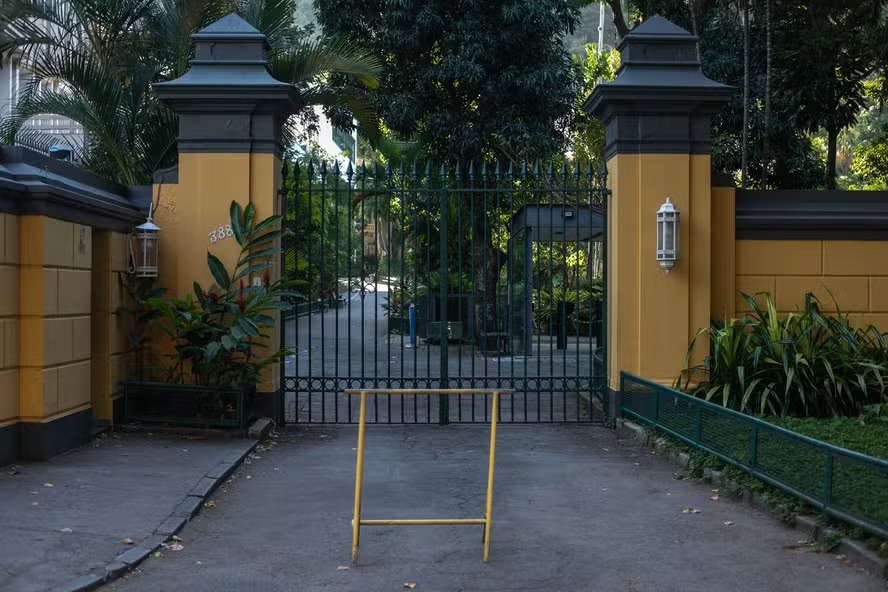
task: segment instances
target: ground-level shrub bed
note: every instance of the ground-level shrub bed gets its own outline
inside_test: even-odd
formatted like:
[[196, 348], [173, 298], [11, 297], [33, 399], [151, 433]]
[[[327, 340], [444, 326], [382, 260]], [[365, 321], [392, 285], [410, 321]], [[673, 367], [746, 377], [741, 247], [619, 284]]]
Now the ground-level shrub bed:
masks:
[[888, 459], [888, 421], [873, 417], [855, 418], [815, 419], [807, 418], [781, 418], [767, 419], [772, 423], [815, 439], [872, 456]]

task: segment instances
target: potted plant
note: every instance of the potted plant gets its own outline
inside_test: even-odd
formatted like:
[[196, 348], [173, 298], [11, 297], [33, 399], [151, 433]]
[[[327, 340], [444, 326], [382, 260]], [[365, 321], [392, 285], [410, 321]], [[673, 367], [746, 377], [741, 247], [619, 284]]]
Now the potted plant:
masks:
[[[246, 427], [253, 418], [253, 398], [263, 369], [280, 360], [290, 352], [285, 348], [262, 355], [268, 331], [275, 326], [274, 311], [283, 311], [290, 306], [285, 299], [293, 296], [287, 280], [271, 281], [271, 268], [280, 251], [274, 244], [282, 234], [276, 227], [281, 217], [273, 216], [257, 222], [252, 203], [242, 209], [237, 202], [231, 202], [230, 214], [233, 237], [241, 249], [235, 268], [229, 271], [219, 258], [208, 252], [207, 265], [215, 283], [206, 289], [197, 282], [193, 283], [193, 292], [179, 298], [157, 297], [148, 300], [148, 306], [158, 313], [150, 322], [169, 338], [169, 351], [159, 382], [125, 382], [125, 420], [129, 422], [171, 423], [205, 427]], [[260, 278], [258, 285], [254, 285], [253, 278]]]
[[388, 317], [388, 331], [404, 334], [409, 333], [409, 324], [408, 311], [410, 306], [411, 288], [410, 277], [400, 279], [389, 287], [389, 292], [383, 298], [383, 303], [381, 306], [384, 311], [384, 315]]

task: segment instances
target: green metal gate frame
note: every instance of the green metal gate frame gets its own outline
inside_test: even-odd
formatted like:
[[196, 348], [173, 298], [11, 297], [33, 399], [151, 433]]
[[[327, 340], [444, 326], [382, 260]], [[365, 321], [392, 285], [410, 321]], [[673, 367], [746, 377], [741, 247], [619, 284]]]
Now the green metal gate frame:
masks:
[[[476, 165], [391, 167], [378, 165], [340, 168], [338, 163], [284, 164], [282, 196], [285, 224], [283, 270], [292, 276], [305, 277], [306, 301], [294, 302], [294, 310], [304, 314], [287, 316], [282, 321], [282, 343], [295, 340], [296, 353], [280, 368], [287, 423], [357, 423], [357, 413], [343, 393], [346, 389], [449, 388], [511, 389], [516, 393], [503, 401], [497, 421], [508, 423], [602, 422], [612, 413], [607, 407], [607, 330], [607, 206], [606, 169], [594, 172], [591, 166], [572, 166], [566, 159], [558, 164], [510, 164], [504, 173], [498, 163]], [[493, 372], [487, 356], [479, 373], [476, 351], [513, 343], [516, 334], [508, 315], [513, 311], [512, 231], [509, 227], [505, 263], [497, 257], [499, 279], [506, 269], [506, 318], [502, 319], [500, 280], [489, 290], [490, 278], [485, 275], [480, 299], [477, 292], [460, 294], [466, 268], [475, 271], [470, 283], [478, 285], [478, 268], [489, 271], [496, 231], [502, 235], [504, 211], [510, 220], [522, 206], [563, 207], [602, 221], [599, 256], [601, 271], [600, 313], [595, 321], [591, 280], [585, 306], [581, 308], [579, 232], [574, 247], [575, 286], [561, 290], [564, 303], [575, 297], [572, 318], [576, 351], [574, 372], [568, 372], [567, 346], [560, 355], [560, 374], [555, 363], [554, 321], [550, 318], [548, 334], [530, 333], [538, 341], [535, 361], [510, 362], [511, 372], [504, 373], [500, 357]], [[396, 347], [401, 367], [392, 368], [392, 336], [387, 334], [387, 347], [379, 345], [380, 308], [373, 289], [379, 286], [380, 272], [403, 280], [413, 276], [412, 301], [418, 305], [418, 281], [426, 281], [424, 300], [434, 310], [440, 340], [435, 362], [429, 345], [423, 370], [419, 369], [419, 348]], [[416, 398], [373, 400], [368, 423], [490, 423], [486, 399], [440, 397], [436, 409], [428, 398], [422, 410]], [[390, 223], [393, 209], [399, 207], [400, 258], [393, 270], [392, 258], [372, 276], [365, 275], [369, 251], [365, 232], [350, 232], [368, 221], [367, 210], [378, 210], [387, 203]], [[455, 368], [449, 313], [464, 306], [450, 301], [467, 298], [468, 314], [462, 321], [471, 333], [471, 358], [466, 358], [462, 341], [457, 342]], [[344, 278], [349, 289], [344, 309], [337, 308], [339, 294], [316, 293], [321, 284], [311, 285], [315, 275], [337, 283]], [[353, 316], [360, 313], [360, 364], [355, 364]], [[553, 261], [555, 240], [549, 239], [549, 279], [552, 296], [555, 292]], [[373, 328], [372, 368], [368, 368], [366, 335], [368, 322]], [[569, 242], [561, 240], [561, 265], [567, 277]], [[490, 326], [476, 312], [477, 299], [493, 317]], [[569, 321], [566, 304], [558, 308], [557, 319], [564, 328]], [[588, 335], [580, 335], [579, 313], [585, 313]], [[568, 397], [576, 393], [576, 414], [568, 414]], [[530, 287], [526, 290], [542, 303], [544, 289]], [[380, 347], [385, 348], [387, 372], [380, 373]], [[330, 331], [334, 332], [332, 356], [325, 355]], [[549, 352], [548, 369], [543, 367], [543, 337]], [[591, 347], [595, 323], [601, 326], [595, 349]], [[588, 357], [581, 355], [581, 340], [588, 336]], [[590, 392], [584, 414], [581, 408], [581, 392]], [[368, 317], [364, 301], [370, 295], [373, 318]], [[588, 272], [594, 247], [590, 245], [585, 264]], [[563, 213], [563, 231], [574, 230]], [[409, 237], [412, 268], [407, 267]], [[438, 287], [434, 286], [433, 262], [436, 268]], [[360, 297], [360, 311], [354, 310], [356, 297]], [[314, 354], [319, 333], [320, 351]], [[373, 241], [378, 256], [379, 239]], [[432, 249], [437, 241], [437, 261]]]

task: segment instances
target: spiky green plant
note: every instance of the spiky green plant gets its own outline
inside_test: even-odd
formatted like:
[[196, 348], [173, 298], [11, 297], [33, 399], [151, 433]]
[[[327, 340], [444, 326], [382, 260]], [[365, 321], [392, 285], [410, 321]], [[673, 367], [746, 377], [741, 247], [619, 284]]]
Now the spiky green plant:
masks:
[[731, 319], [722, 326], [701, 331], [689, 346], [688, 361], [703, 334], [708, 336], [709, 354], [704, 368], [689, 369], [703, 372], [707, 379], [693, 386], [687, 380], [679, 385], [699, 396], [727, 407], [753, 414], [782, 416], [827, 417], [858, 415], [866, 406], [888, 401], [885, 378], [888, 373], [888, 348], [883, 335], [875, 326], [853, 327], [847, 315], [840, 312], [830, 315], [822, 313], [817, 299], [808, 293], [803, 310], [779, 316], [772, 295], [763, 292], [764, 306], [747, 294], [742, 295], [751, 311], [741, 319]]

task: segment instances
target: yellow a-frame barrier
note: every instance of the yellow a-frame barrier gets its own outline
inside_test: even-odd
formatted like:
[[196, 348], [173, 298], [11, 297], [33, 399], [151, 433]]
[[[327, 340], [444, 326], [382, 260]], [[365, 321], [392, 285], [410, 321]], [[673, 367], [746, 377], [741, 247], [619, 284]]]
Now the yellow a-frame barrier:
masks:
[[[357, 557], [361, 526], [386, 525], [404, 525], [408, 526], [427, 525], [483, 525], [483, 561], [488, 561], [490, 540], [496, 443], [496, 433], [500, 394], [511, 394], [512, 390], [458, 389], [368, 389], [364, 390], [350, 389], [344, 391], [346, 395], [360, 395], [360, 405], [355, 485], [352, 549], [352, 560], [356, 561]], [[427, 519], [361, 520], [361, 512], [363, 469], [367, 397], [369, 395], [492, 395], [491, 414], [491, 424], [486, 507], [484, 517], [475, 519]]]

